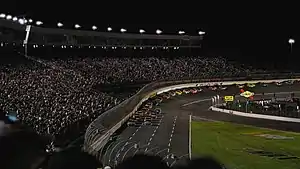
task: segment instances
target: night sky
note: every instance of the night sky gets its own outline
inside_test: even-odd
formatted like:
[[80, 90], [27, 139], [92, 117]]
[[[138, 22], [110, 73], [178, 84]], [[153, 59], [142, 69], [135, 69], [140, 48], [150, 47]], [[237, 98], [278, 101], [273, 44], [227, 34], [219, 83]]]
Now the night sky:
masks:
[[[111, 26], [114, 30], [120, 30], [120, 28], [125, 28], [130, 32], [137, 32], [141, 28], [145, 29], [147, 33], [154, 32], [157, 28], [162, 29], [165, 34], [172, 34], [176, 33], [180, 30], [184, 30], [188, 35], [197, 35], [198, 30], [202, 30], [207, 33], [203, 43], [203, 50], [210, 55], [220, 55], [225, 57], [245, 59], [251, 58], [252, 62], [267, 62], [272, 61], [287, 67], [298, 60], [297, 57], [300, 52], [300, 46], [297, 42], [300, 36], [300, 23], [297, 18], [297, 9], [293, 10], [293, 6], [297, 7], [295, 3], [285, 7], [281, 4], [260, 4], [249, 3], [239, 4], [237, 3], [229, 4], [207, 5], [197, 1], [188, 3], [189, 2], [147, 1], [126, 2], [120, 1], [60, 1], [56, 0], [50, 1], [35, 1], [31, 2], [12, 0], [7, 2], [0, 7], [0, 12], [7, 13], [14, 15], [25, 15], [29, 18], [43, 21], [47, 27], [55, 27], [57, 22], [62, 22], [65, 28], [72, 28], [77, 23], [81, 25], [83, 29], [90, 29], [92, 25], [96, 25], [99, 31], [106, 31], [107, 26]], [[288, 43], [288, 38], [293, 38], [297, 41], [293, 46], [293, 54], [290, 53], [290, 46]]]

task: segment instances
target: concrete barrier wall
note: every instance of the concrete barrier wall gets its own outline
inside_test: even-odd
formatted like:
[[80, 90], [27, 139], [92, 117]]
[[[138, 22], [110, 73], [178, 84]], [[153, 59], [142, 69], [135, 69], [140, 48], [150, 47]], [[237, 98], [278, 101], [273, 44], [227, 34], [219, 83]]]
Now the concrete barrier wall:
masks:
[[158, 94], [172, 90], [181, 89], [191, 87], [205, 86], [226, 85], [230, 85], [250, 83], [264, 83], [281, 82], [289, 80], [296, 80], [300, 81], [300, 77], [292, 77], [294, 78], [280, 79], [275, 79], [247, 80], [240, 78], [234, 80], [231, 78], [223, 79], [203, 80], [191, 80], [175, 81], [157, 82], [147, 85], [140, 90], [137, 94], [126, 100], [119, 105], [106, 112], [99, 116], [96, 120], [91, 123], [86, 132], [85, 137], [84, 150], [91, 153], [99, 151], [107, 142], [109, 137], [121, 127], [132, 115], [140, 106], [146, 100], [153, 95]]
[[209, 108], [213, 111], [221, 112], [234, 115], [246, 117], [255, 118], [271, 120], [281, 121], [288, 122], [300, 123], [300, 119], [298, 118], [293, 118], [277, 116], [265, 115], [260, 114], [248, 113], [236, 111], [225, 109], [218, 108], [213, 106], [212, 106]]

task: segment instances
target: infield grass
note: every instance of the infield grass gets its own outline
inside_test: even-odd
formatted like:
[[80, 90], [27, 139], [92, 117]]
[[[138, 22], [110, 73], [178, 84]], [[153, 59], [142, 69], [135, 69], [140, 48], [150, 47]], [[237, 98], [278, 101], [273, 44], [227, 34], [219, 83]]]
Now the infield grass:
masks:
[[[227, 168], [232, 169], [300, 169], [300, 134], [298, 133], [278, 131], [237, 124], [222, 122], [194, 122], [192, 124], [192, 154], [193, 158], [199, 156], [211, 156], [226, 165]], [[284, 136], [289, 138], [281, 139], [272, 139], [261, 136], [263, 134], [268, 134], [272, 136]]]

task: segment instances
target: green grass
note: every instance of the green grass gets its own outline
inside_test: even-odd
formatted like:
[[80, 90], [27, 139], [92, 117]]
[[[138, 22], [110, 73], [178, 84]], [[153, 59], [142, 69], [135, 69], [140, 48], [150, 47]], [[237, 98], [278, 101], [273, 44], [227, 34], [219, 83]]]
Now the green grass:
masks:
[[[230, 169], [298, 169], [300, 168], [300, 134], [296, 133], [265, 129], [249, 126], [229, 123], [221, 122], [192, 122], [192, 153], [193, 157], [202, 156], [211, 156], [223, 163]], [[263, 156], [256, 154], [252, 154], [244, 150], [249, 148], [252, 149], [261, 150], [269, 152], [283, 154], [289, 156], [297, 156], [299, 159], [295, 159], [281, 160], [277, 158]], [[261, 134], [267, 134], [285, 136], [295, 138], [290, 140], [275, 140], [257, 136]]]

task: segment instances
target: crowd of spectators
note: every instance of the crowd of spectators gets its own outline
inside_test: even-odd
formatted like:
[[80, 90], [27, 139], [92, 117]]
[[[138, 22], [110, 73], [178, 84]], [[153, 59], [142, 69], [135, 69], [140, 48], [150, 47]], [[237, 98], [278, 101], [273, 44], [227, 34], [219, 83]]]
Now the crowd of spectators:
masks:
[[0, 70], [0, 108], [7, 112], [17, 112], [20, 121], [30, 126], [39, 134], [55, 137], [66, 133], [66, 128], [79, 122], [83, 122], [85, 126], [102, 113], [107, 110], [118, 104], [135, 92], [125, 95], [111, 95], [102, 91], [96, 90], [94, 86], [101, 84], [111, 85], [112, 84], [137, 83], [140, 81], [145, 81], [150, 82], [160, 80], [176, 80], [184, 78], [205, 78], [231, 76], [244, 76], [250, 72], [247, 68], [237, 68], [228, 64], [224, 58], [182, 57], [171, 58], [147, 57], [140, 58], [128, 57], [77, 57], [77, 58], [46, 60], [29, 58], [30, 62], [16, 66], [1, 65]]

